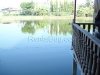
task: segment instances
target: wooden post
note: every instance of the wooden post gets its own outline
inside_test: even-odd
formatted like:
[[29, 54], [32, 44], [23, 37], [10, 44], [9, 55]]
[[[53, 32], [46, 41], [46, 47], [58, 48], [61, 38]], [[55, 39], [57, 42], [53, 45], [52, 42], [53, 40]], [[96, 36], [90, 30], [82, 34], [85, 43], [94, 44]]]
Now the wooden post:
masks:
[[97, 63], [96, 65], [97, 61], [96, 63], [97, 59], [97, 47], [94, 43], [93, 46], [93, 53], [94, 51], [93, 58], [93, 63], [91, 73], [91, 75], [95, 75], [96, 69], [96, 67]]
[[96, 65], [97, 63], [96, 74], [94, 75], [100, 75], [100, 48], [96, 49], [98, 50], [97, 53], [97, 62]]
[[92, 51], [93, 47], [93, 43], [94, 42], [90, 41], [90, 57], [88, 67], [88, 71], [87, 75], [91, 75], [91, 71], [93, 62], [93, 49]]
[[78, 1], [75, 0], [74, 5], [74, 16], [73, 23], [76, 23], [76, 2]]
[[73, 74], [71, 75], [77, 75], [77, 65], [75, 61], [75, 59], [73, 59]]

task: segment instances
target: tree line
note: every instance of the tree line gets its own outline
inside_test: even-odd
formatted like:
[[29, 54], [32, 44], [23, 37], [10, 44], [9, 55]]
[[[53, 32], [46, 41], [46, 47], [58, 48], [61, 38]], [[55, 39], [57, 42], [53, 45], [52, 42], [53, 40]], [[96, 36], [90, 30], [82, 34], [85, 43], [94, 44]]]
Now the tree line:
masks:
[[49, 2], [47, 8], [46, 8], [43, 6], [39, 7], [39, 5], [35, 5], [35, 3], [33, 1], [29, 2], [22, 2], [20, 6], [22, 10], [21, 15], [53, 15], [57, 16], [66, 15], [72, 15], [73, 13], [73, 9], [74, 11], [73, 6], [74, 5], [73, 1], [69, 2], [67, 0], [63, 0], [62, 2], [59, 0], [49, 0]]
[[[38, 16], [50, 15], [51, 17], [51, 15], [58, 16], [66, 16], [73, 15], [74, 11], [74, 4], [73, 0], [67, 1], [69, 0], [48, 0], [48, 4], [45, 4], [40, 6], [40, 4], [37, 4], [33, 1], [27, 2], [23, 2], [20, 4], [21, 10], [19, 13], [19, 15], [24, 15], [25, 16], [29, 15]], [[86, 3], [84, 4], [77, 5], [77, 16], [80, 16], [78, 17], [83, 16], [89, 17], [93, 15], [93, 4], [92, 0], [86, 0]], [[6, 11], [4, 14], [7, 13]], [[8, 14], [10, 14], [9, 12]]]
[[77, 16], [84, 16], [89, 17], [93, 16], [94, 9], [93, 8], [94, 4], [93, 4], [92, 0], [86, 0], [86, 3], [81, 5], [77, 8]]

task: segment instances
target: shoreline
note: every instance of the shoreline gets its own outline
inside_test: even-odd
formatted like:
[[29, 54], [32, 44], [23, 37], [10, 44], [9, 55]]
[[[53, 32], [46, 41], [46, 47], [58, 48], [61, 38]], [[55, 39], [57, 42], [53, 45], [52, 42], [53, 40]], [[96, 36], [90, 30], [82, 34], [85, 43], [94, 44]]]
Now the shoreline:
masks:
[[[29, 21], [36, 20], [67, 20], [72, 21], [73, 20], [73, 16], [0, 16], [0, 22], [7, 22], [11, 21], [9, 22], [16, 21], [28, 21], [31, 20]], [[82, 20], [80, 19], [88, 20], [92, 20], [92, 17], [78, 17], [75, 19], [79, 20], [77, 19]]]

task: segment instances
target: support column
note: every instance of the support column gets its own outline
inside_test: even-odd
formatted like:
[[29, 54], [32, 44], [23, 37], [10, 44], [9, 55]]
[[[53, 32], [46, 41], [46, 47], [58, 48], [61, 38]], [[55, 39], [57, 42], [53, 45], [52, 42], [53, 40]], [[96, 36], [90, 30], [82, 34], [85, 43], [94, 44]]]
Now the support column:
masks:
[[71, 75], [77, 75], [77, 64], [73, 58], [73, 74]]

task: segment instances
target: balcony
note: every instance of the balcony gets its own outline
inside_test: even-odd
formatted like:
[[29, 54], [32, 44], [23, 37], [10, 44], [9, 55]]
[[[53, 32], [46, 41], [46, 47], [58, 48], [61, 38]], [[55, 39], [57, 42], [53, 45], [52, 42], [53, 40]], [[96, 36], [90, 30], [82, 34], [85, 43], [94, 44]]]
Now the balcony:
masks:
[[92, 34], [94, 33], [96, 29], [95, 24], [91, 23], [73, 23], [72, 28], [73, 26], [73, 32], [72, 41], [72, 45], [74, 53], [75, 60], [78, 64], [79, 63], [81, 69], [83, 73], [83, 75], [100, 75], [100, 70], [99, 72], [100, 68], [100, 39], [96, 38], [97, 37]]

